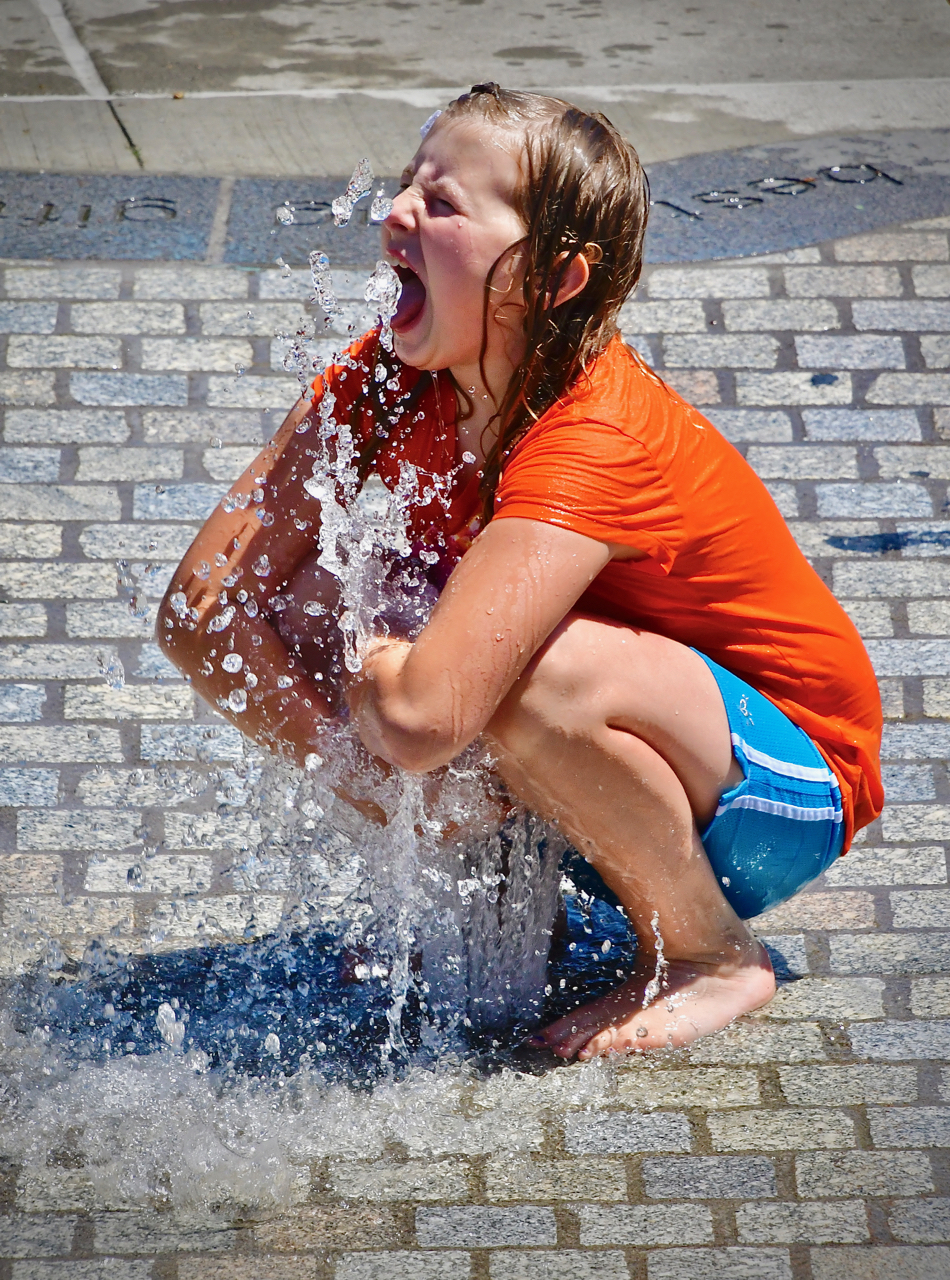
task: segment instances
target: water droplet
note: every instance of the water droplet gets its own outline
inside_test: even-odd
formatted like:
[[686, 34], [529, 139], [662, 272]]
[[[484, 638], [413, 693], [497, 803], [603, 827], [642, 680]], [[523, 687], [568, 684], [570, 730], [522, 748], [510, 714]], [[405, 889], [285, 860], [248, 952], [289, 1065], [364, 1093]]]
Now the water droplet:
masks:
[[177, 1019], [175, 1010], [168, 1002], [162, 1002], [159, 1006], [155, 1020], [156, 1026], [162, 1039], [168, 1047], [176, 1051], [181, 1049], [185, 1032], [185, 1022]]
[[477, 460], [476, 455], [470, 451], [465, 451], [462, 455], [462, 460], [464, 463], [469, 465], [474, 464]]
[[286, 201], [285, 204], [277, 207], [275, 211], [275, 215], [279, 223], [284, 226], [291, 225], [294, 221], [294, 210]]
[[210, 578], [211, 567], [207, 561], [201, 560], [198, 564], [196, 571], [196, 576], [201, 580], [206, 581]]
[[[147, 618], [149, 611], [149, 603], [138, 576], [125, 560], [116, 561], [117, 580], [116, 584], [119, 597], [124, 600], [132, 617], [137, 618]], [[145, 575], [150, 567], [146, 566]]]
[[370, 220], [373, 222], [384, 222], [390, 215], [393, 208], [393, 201], [384, 195], [383, 187], [380, 187], [377, 191], [376, 195], [372, 203], [370, 213]]
[[267, 554], [262, 554], [252, 565], [252, 572], [259, 577], [267, 577], [271, 572], [272, 567]]
[[342, 314], [334, 289], [329, 258], [325, 252], [315, 250], [309, 254], [309, 261], [313, 292], [310, 301], [319, 306], [330, 317]]
[[123, 664], [117, 655], [100, 652], [96, 655], [99, 668], [109, 688], [117, 691], [125, 686], [125, 673]]
[[229, 653], [222, 660], [222, 667], [226, 672], [233, 673], [240, 671], [243, 665], [243, 660], [242, 656], [236, 653]]
[[327, 611], [326, 607], [321, 603], [317, 601], [306, 601], [303, 605], [303, 609], [304, 613], [310, 616], [323, 616]]
[[276, 682], [279, 689], [285, 689], [290, 688], [293, 684], [293, 680], [291, 677], [284, 675], [279, 675]]
[[218, 615], [213, 618], [209, 623], [209, 630], [213, 632], [218, 632], [222, 631], [229, 626], [235, 614], [235, 610], [234, 606], [228, 606]]
[[209, 445], [213, 448], [218, 449], [222, 448], [223, 442], [221, 438], [216, 436], [212, 436], [209, 441]]
[[246, 709], [247, 703], [247, 694], [244, 689], [236, 688], [229, 693], [227, 700], [228, 707], [235, 713], [241, 713]]
[[264, 1042], [264, 1051], [268, 1054], [277, 1057], [280, 1053], [280, 1042], [279, 1038], [275, 1033], [271, 1032], [267, 1036]]

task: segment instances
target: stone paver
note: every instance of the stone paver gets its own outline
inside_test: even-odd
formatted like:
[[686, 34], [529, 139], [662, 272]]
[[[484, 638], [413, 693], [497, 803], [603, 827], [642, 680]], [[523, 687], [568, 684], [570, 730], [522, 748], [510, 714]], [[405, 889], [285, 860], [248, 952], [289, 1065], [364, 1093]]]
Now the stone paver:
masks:
[[[950, 505], [950, 395], [947, 219], [825, 245], [803, 264], [742, 262], [654, 268], [623, 315], [623, 331], [744, 452], [772, 489], [799, 543], [857, 623], [883, 681], [888, 810], [820, 884], [759, 923], [794, 975], [771, 1008], [668, 1062], [579, 1067], [505, 1083], [518, 1119], [498, 1127], [491, 1082], [474, 1083], [386, 1151], [368, 1129], [328, 1162], [316, 1141], [302, 1165], [298, 1208], [259, 1220], [159, 1214], [139, 1203], [117, 1213], [80, 1162], [61, 1157], [6, 1174], [0, 1214], [0, 1274], [6, 1280], [204, 1280], [315, 1280], [605, 1277], [935, 1280], [948, 1274], [950, 1098], [950, 904], [946, 855], [950, 832]], [[241, 737], [190, 694], [151, 641], [151, 619], [132, 617], [114, 562], [122, 560], [153, 602], [198, 523], [293, 399], [293, 381], [272, 368], [273, 328], [292, 326], [304, 285], [273, 272], [210, 267], [13, 265], [2, 278], [0, 498], [0, 975], [13, 976], [33, 960], [45, 931], [74, 959], [97, 934], [142, 950], [157, 919], [170, 947], [274, 927], [285, 899], [279, 876], [244, 896], [227, 871], [258, 839], [235, 785], [224, 807], [208, 769], [240, 774]]]

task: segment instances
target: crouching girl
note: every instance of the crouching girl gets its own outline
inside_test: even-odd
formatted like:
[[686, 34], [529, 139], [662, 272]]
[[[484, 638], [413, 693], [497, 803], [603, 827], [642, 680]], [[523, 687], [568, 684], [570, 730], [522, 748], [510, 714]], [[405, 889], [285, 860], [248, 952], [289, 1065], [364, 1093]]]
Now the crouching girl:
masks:
[[[449, 105], [424, 137], [383, 228], [383, 249], [402, 282], [390, 358], [374, 330], [351, 347], [351, 361], [327, 369], [234, 490], [266, 489], [273, 522], [263, 525], [246, 510], [217, 508], [186, 556], [165, 600], [182, 592], [198, 623], [188, 631], [166, 602], [158, 631], [165, 650], [212, 703], [252, 684], [239, 727], [300, 763], [323, 742], [327, 717], [349, 715], [367, 749], [390, 765], [417, 772], [436, 770], [480, 737], [511, 793], [562, 828], [619, 898], [639, 938], [637, 969], [620, 988], [541, 1031], [537, 1040], [564, 1058], [685, 1044], [770, 1000], [775, 984], [766, 951], [744, 923], [814, 880], [880, 811], [880, 703], [870, 662], [852, 623], [805, 560], [763, 485], [735, 449], [624, 345], [617, 328], [620, 307], [639, 279], [649, 197], [636, 155], [606, 120], [547, 97], [481, 85]], [[447, 501], [419, 501], [410, 531], [442, 593], [416, 640], [380, 639], [353, 678], [340, 668], [333, 642], [333, 585], [315, 564], [320, 511], [303, 485], [311, 473], [307, 427], [332, 392], [336, 421], [346, 421], [360, 445], [360, 471], [394, 487], [405, 462], [445, 479]], [[214, 620], [224, 608], [236, 610], [230, 629], [243, 669], [214, 656]], [[662, 933], [668, 970], [657, 993], [654, 920]], [[327, 603], [324, 616], [302, 606], [318, 596]], [[381, 360], [389, 377], [371, 377]]]

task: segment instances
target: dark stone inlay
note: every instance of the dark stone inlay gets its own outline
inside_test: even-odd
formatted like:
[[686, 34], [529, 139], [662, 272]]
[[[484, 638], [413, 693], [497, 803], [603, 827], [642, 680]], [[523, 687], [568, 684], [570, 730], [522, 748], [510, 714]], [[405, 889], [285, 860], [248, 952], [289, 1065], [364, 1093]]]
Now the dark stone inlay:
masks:
[[[950, 128], [883, 134], [841, 135], [688, 157], [648, 166], [654, 204], [646, 244], [646, 260], [653, 263], [702, 261], [777, 252], [950, 212]], [[0, 257], [76, 259], [204, 259], [219, 191], [219, 179], [146, 175], [95, 176], [0, 173]], [[379, 227], [370, 221], [370, 198], [359, 202], [347, 227], [335, 227], [329, 204], [346, 189], [347, 177], [332, 178], [239, 179], [234, 187], [224, 252], [226, 263], [269, 265], [277, 259], [302, 267], [313, 249], [326, 251], [335, 265], [366, 266], [379, 255]], [[396, 179], [374, 180], [392, 196]]]
[[[224, 258], [227, 263], [272, 264], [278, 256], [291, 266], [306, 266], [311, 250], [324, 250], [335, 265], [370, 265], [379, 257], [380, 227], [369, 220], [371, 196], [364, 197], [356, 206], [347, 227], [335, 227], [330, 207], [331, 201], [345, 191], [349, 177], [304, 179], [290, 177], [283, 179], [240, 179], [235, 183]], [[376, 177], [373, 184], [374, 194], [381, 185], [390, 197], [398, 190], [399, 179]], [[294, 221], [288, 222], [277, 211], [290, 208]]]
[[9, 172], [0, 174], [0, 256], [19, 258], [94, 259], [201, 259], [206, 252], [218, 195], [219, 180], [210, 178], [172, 177], [148, 175], [56, 175]]
[[900, 131], [889, 134], [855, 133], [699, 155], [648, 166], [653, 206], [646, 244], [646, 260], [653, 263], [698, 261], [778, 252], [950, 212], [950, 129]]

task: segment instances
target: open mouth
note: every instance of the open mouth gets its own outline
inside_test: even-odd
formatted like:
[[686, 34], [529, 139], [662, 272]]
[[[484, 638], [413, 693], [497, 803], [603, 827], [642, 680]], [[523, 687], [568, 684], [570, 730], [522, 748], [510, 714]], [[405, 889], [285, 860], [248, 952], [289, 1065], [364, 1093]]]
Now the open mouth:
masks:
[[408, 328], [417, 319], [425, 304], [426, 298], [426, 289], [418, 275], [410, 268], [400, 264], [395, 268], [402, 287], [396, 310], [391, 322], [392, 328], [398, 332]]

